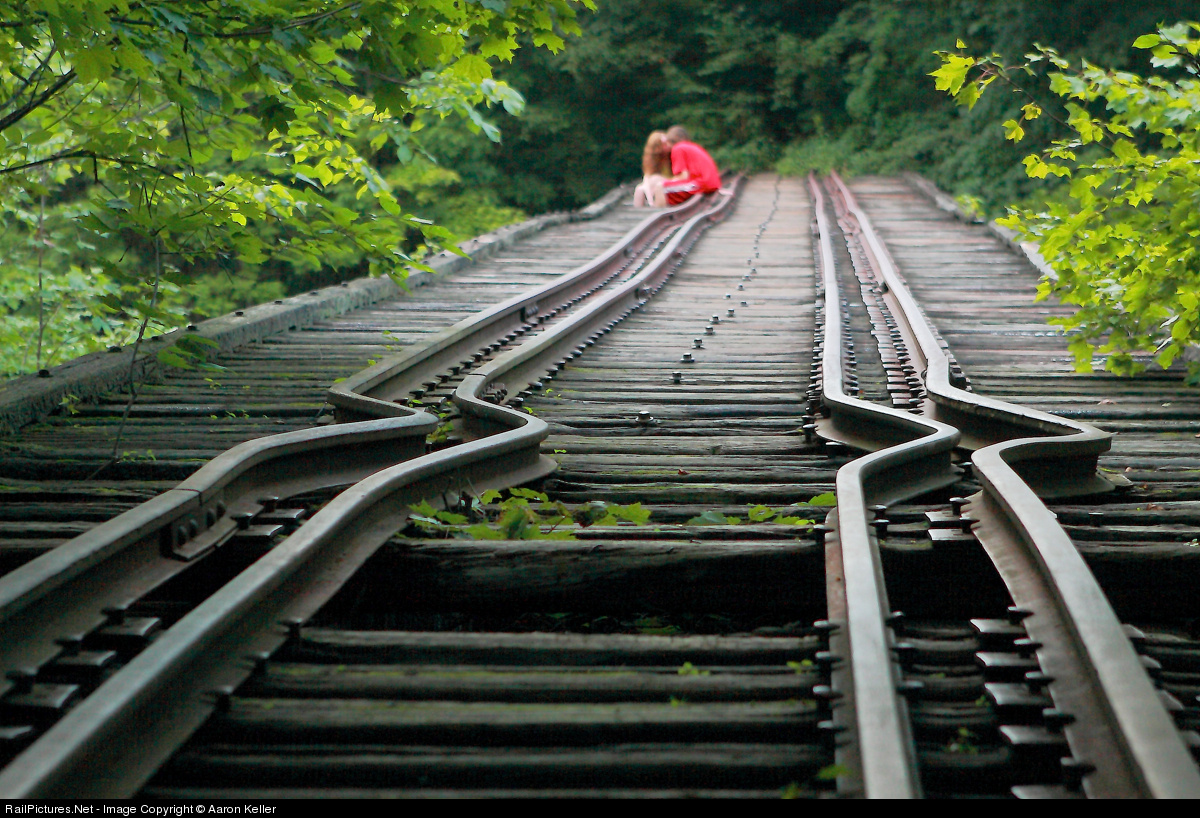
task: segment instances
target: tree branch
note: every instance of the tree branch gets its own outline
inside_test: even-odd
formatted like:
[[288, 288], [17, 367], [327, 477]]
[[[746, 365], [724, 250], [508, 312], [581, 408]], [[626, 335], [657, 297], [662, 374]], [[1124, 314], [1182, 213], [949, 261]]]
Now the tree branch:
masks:
[[72, 68], [42, 93], [32, 98], [26, 103], [4, 117], [0, 118], [0, 132], [19, 121], [42, 105], [76, 79], [76, 71]]
[[353, 1], [334, 9], [300, 18], [285, 25], [280, 26], [262, 27], [254, 29], [244, 29], [239, 31], [226, 33], [218, 33], [213, 36], [222, 39], [237, 38], [251, 36], [262, 36], [270, 34], [278, 30], [288, 30], [308, 25], [339, 14], [345, 11], [357, 9], [362, 3], [358, 0]]
[[50, 50], [34, 70], [30, 72], [29, 77], [22, 77], [14, 71], [9, 70], [13, 75], [17, 77], [22, 81], [20, 87], [13, 92], [0, 106], [0, 110], [6, 108], [22, 95], [30, 85], [34, 83], [35, 77], [48, 66], [49, 62], [57, 52], [57, 45], [52, 45]]
[[6, 168], [0, 168], [0, 175], [8, 174], [30, 169], [55, 162], [75, 158], [91, 157], [94, 161], [97, 157], [91, 151], [77, 150], [66, 151], [38, 160]]
[[160, 176], [165, 177], [178, 181], [182, 181], [182, 177], [151, 163], [109, 156], [100, 155], [88, 150], [77, 149], [70, 151], [66, 151], [38, 160], [6, 168], [0, 168], [0, 175], [18, 172], [58, 161], [75, 158], [90, 158], [93, 162], [102, 161], [120, 166], [141, 167], [155, 172]]

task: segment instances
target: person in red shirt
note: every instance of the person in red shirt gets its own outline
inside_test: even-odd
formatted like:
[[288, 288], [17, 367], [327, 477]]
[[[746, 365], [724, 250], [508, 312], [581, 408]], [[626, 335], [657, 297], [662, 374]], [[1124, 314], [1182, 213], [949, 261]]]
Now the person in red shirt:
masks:
[[667, 140], [671, 147], [670, 157], [673, 176], [664, 183], [663, 190], [666, 194], [666, 203], [671, 206], [680, 204], [692, 196], [716, 191], [720, 189], [720, 179], [717, 167], [711, 156], [701, 147], [690, 140], [690, 136], [684, 127], [676, 125], [667, 130]]

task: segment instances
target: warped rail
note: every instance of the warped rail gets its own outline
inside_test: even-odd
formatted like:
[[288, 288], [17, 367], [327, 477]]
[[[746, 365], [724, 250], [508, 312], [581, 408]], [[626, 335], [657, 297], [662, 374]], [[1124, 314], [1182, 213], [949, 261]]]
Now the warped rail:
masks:
[[[663, 286], [706, 226], [730, 213], [734, 197], [725, 196], [652, 215], [591, 263], [440, 332], [425, 342], [333, 386], [329, 396], [341, 425], [254, 440], [224, 454], [173, 490], [0, 579], [0, 625], [4, 630], [5, 702], [33, 698], [66, 712], [59, 720], [3, 727], [8, 744], [29, 743], [0, 774], [0, 793], [9, 796], [132, 796], [211, 714], [227, 712], [245, 681], [271, 688], [269, 667], [283, 645], [302, 646], [301, 629], [406, 521], [409, 503], [510, 486], [547, 476], [556, 465], [539, 451], [550, 428], [521, 407]], [[990, 556], [1013, 604], [1005, 619], [975, 619], [972, 625], [995, 653], [978, 653], [980, 661], [1010, 662], [1018, 683], [987, 683], [1006, 741], [1041, 752], [1038, 776], [1012, 789], [1024, 797], [1183, 796], [1200, 794], [1200, 775], [1129, 637], [1065, 532], [1039, 498], [1091, 497], [1112, 487], [1095, 469], [1110, 437], [1088, 425], [977, 395], [904, 281], [886, 245], [847, 186], [836, 176], [807, 182], [814, 204], [818, 292], [813, 364], [802, 433], [810, 449], [818, 436], [835, 459], [848, 449], [865, 453], [833, 472], [838, 505], [815, 534], [823, 552], [826, 618], [809, 626], [798, 622], [735, 647], [686, 636], [665, 656], [688, 662], [639, 694], [744, 688], [738, 701], [754, 701], [755, 690], [783, 703], [719, 735], [777, 736], [774, 756], [761, 744], [746, 744], [744, 767], [731, 766], [716, 778], [731, 782], [758, 763], [758, 782], [779, 775], [806, 776], [833, 760], [840, 795], [920, 797], [930, 762], [915, 742], [922, 685], [911, 677], [913, 646], [904, 637], [905, 617], [888, 603], [887, 508], [980, 480], [980, 493], [949, 499], [950, 511], [925, 511], [930, 539]], [[834, 251], [839, 234], [847, 241], [886, 372], [886, 398], [865, 399], [851, 336], [848, 300]], [[181, 580], [214, 557], [231, 559], [233, 569], [165, 631], [136, 611], [141, 595]], [[443, 634], [450, 650], [557, 650], [551, 634]], [[736, 664], [755, 652], [790, 675], [707, 679], [690, 663]], [[349, 485], [304, 525], [280, 498]], [[655, 656], [664, 637], [633, 636], [592, 648], [598, 654]], [[59, 677], [67, 666], [114, 673], [85, 697]], [[545, 680], [611, 696], [636, 687], [632, 680]], [[761, 564], [810, 549], [792, 533], [788, 547], [756, 548]], [[613, 750], [667, 769], [662, 753], [633, 746]], [[703, 329], [720, 341], [736, 312], [732, 305]], [[734, 552], [694, 539], [688, 559]], [[690, 390], [686, 353], [669, 389]], [[649, 434], [657, 421], [645, 410], [626, 422]], [[745, 271], [721, 271], [754, 283], [757, 238]], [[740, 593], [775, 601], [779, 590], [755, 586]], [[425, 438], [437, 428], [451, 445], [432, 451]], [[570, 553], [601, 560], [586, 541]], [[675, 548], [641, 547], [657, 561]], [[419, 634], [402, 634], [398, 644], [420, 645]], [[805, 742], [819, 733], [826, 747], [814, 749]], [[758, 238], [776, 214], [773, 203]], [[172, 794], [169, 779], [156, 792]]]
[[[384, 364], [331, 395], [332, 402], [365, 416], [400, 416], [242, 444], [166, 498], [150, 502], [0, 579], [0, 610], [9, 639], [9, 685], [34, 685], [38, 666], [62, 654], [62, 634], [133, 625], [123, 615], [132, 597], [177, 572], [181, 562], [210, 553], [275, 510], [257, 502], [263, 491], [291, 492], [356, 482], [299, 529], [182, 618], [40, 736], [0, 773], [0, 792], [18, 797], [131, 795], [220, 702], [211, 692], [227, 690], [251, 673], [255, 656], [268, 655], [286, 639], [290, 631], [279, 622], [306, 620], [407, 517], [407, 503], [445, 492], [515, 485], [549, 473], [555, 464], [537, 452], [547, 425], [532, 416], [485, 399], [485, 390], [500, 378], [519, 391], [552, 375], [659, 289], [706, 226], [726, 214], [734, 196], [720, 195], [652, 215], [593, 263], [452, 327], [418, 352]], [[423, 442], [438, 420], [398, 404], [391, 396], [449, 368], [457, 375], [483, 362], [477, 371], [463, 376], [452, 396], [471, 440], [442, 451], [416, 457], [411, 445], [390, 451], [380, 443], [395, 437]], [[49, 600], [73, 583], [103, 595], [62, 615]], [[642, 269], [620, 282], [613, 281], [663, 231], [675, 233]], [[311, 458], [328, 448], [348, 463], [314, 478]], [[221, 490], [261, 463], [271, 480], [250, 480], [236, 498]], [[538, 334], [531, 331], [610, 284], [601, 294]], [[152, 582], [132, 589], [128, 576], [140, 574], [152, 574]], [[114, 770], [113, 745], [129, 749]], [[528, 332], [534, 337], [506, 352], [500, 351]], [[108, 570], [99, 589], [96, 564]], [[565, 305], [542, 311], [546, 298]], [[419, 398], [449, 378], [424, 386]]]
[[[921, 408], [929, 421], [846, 397], [843, 391], [841, 313], [821, 187], [814, 178], [809, 181], [816, 199], [826, 287], [822, 403], [831, 416], [820, 431], [831, 439], [877, 451], [843, 468], [838, 474], [839, 508], [830, 518], [844, 576], [848, 678], [840, 680], [855, 715], [845, 759], [861, 770], [864, 789], [869, 797], [912, 797], [920, 794], [916, 755], [907, 729], [899, 668], [895, 657], [900, 641], [885, 630], [890, 613], [870, 515], [872, 504], [885, 505], [951, 482], [949, 453], [963, 436], [985, 490], [956, 505], [966, 511], [958, 523], [976, 536], [999, 569], [1016, 603], [1011, 629], [1029, 653], [1036, 651], [1044, 671], [1031, 671], [1030, 684], [1048, 688], [1054, 707], [1045, 709], [1043, 732], [1063, 731], [1072, 755], [1063, 759], [1064, 775], [1092, 797], [1196, 797], [1200, 792], [1200, 774], [1119, 620], [1074, 546], [1032, 487], [1052, 497], [1093, 494], [1111, 487], [1096, 472], [1096, 457], [1108, 447], [1110, 436], [1089, 425], [976, 395], [951, 384], [951, 363], [890, 258], [888, 251], [848, 188], [835, 173], [827, 186], [865, 245], [878, 288], [899, 319], [893, 333], [928, 394]], [[1055, 787], [1021, 787], [1018, 794], [1039, 796]], [[864, 427], [863, 414], [874, 414], [877, 424]]]

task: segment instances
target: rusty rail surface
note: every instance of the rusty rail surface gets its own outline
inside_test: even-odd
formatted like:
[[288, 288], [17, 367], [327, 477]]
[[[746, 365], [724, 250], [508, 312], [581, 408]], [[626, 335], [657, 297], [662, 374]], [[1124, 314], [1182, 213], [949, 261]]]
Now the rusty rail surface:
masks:
[[[1057, 708], [1074, 718], [1065, 729], [1074, 768], [1082, 772], [1084, 792], [1093, 797], [1197, 797], [1200, 793], [1200, 774], [1117, 617], [1071, 540], [1039, 497], [1061, 497], [1094, 494], [1112, 487], [1096, 470], [1097, 456], [1109, 448], [1111, 435], [1086, 424], [963, 391], [951, 383], [948, 360], [876, 231], [844, 182], [834, 173], [830, 182], [857, 226], [871, 263], [905, 322], [924, 369], [925, 414], [945, 428], [962, 430], [961, 448], [974, 451], [971, 460], [984, 491], [971, 497], [967, 510], [976, 521], [974, 532], [996, 564], [1018, 606], [1028, 607], [1033, 615], [1024, 621], [1031, 637], [1039, 641], [1038, 658], [1055, 679], [1048, 688]], [[878, 554], [863, 526], [849, 532], [843, 516], [838, 534], [844, 555], [851, 547], [868, 556], [878, 578]], [[875, 734], [863, 734], [875, 725], [870, 715], [858, 713], [864, 780], [868, 795], [891, 794], [896, 790], [874, 790], [867, 774]], [[842, 400], [827, 371], [824, 380], [826, 399], [835, 406]], [[842, 472], [838, 472], [839, 511], [846, 514]], [[866, 631], [878, 657], [879, 625]], [[857, 631], [851, 626], [848, 636], [852, 650]], [[833, 354], [827, 338], [826, 361]], [[848, 599], [851, 570], [846, 567]], [[858, 498], [851, 507], [857, 519]]]
[[[408, 503], [453, 491], [512, 486], [547, 474], [555, 465], [538, 451], [549, 430], [544, 422], [528, 414], [483, 400], [484, 389], [501, 377], [517, 391], [554, 374], [621, 319], [638, 308], [668, 279], [700, 232], [729, 212], [741, 179], [737, 179], [731, 193], [692, 207], [703, 210], [686, 221], [652, 262], [634, 276], [608, 289], [561, 321], [465, 377], [452, 396], [474, 440], [384, 468], [343, 491], [298, 530], [193, 609], [60, 720], [0, 772], [0, 792], [7, 797], [119, 797], [131, 795], [212, 711], [341, 586], [383, 542], [405, 524]], [[512, 320], [531, 299], [523, 296], [487, 313], [489, 320]], [[380, 376], [409, 384], [395, 362], [359, 384]], [[576, 278], [605, 274], [588, 266]], [[467, 346], [476, 344], [476, 336], [463, 327]], [[362, 407], [348, 390], [345, 401]], [[124, 750], [118, 759], [110, 750], [116, 745]], [[400, 407], [385, 403], [391, 413]]]

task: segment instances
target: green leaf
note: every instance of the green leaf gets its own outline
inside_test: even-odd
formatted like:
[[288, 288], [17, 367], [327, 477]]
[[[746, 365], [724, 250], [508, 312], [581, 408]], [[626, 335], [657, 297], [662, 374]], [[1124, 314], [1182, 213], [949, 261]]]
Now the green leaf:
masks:
[[768, 520], [774, 516], [776, 512], [767, 506], [761, 505], [757, 505], [749, 508], [747, 516], [750, 521], [755, 522], [762, 522]]
[[484, 540], [498, 540], [507, 538], [503, 532], [486, 524], [481, 523], [462, 528], [462, 533], [473, 539]]
[[1155, 34], [1146, 34], [1137, 38], [1132, 44], [1134, 48], [1145, 49], [1153, 48], [1161, 43], [1161, 38]]
[[951, 95], [957, 95], [964, 83], [968, 72], [977, 61], [973, 57], [944, 53], [939, 55], [942, 59], [942, 66], [929, 74], [934, 77], [937, 90], [945, 90]]
[[529, 489], [523, 488], [514, 488], [509, 491], [512, 496], [548, 502], [549, 498], [546, 494]]
[[786, 516], [781, 514], [773, 519], [771, 522], [776, 525], [793, 526], [808, 526], [814, 523], [813, 519], [802, 518], [794, 516]]
[[85, 83], [91, 83], [107, 79], [113, 74], [114, 56], [113, 52], [105, 48], [86, 48], [74, 56], [74, 67], [80, 80]]
[[826, 492], [815, 496], [808, 500], [808, 504], [813, 506], [822, 507], [829, 507], [836, 506], [837, 502], [835, 494], [831, 492]]
[[1038, 156], [1030, 153], [1023, 161], [1027, 175], [1031, 178], [1045, 178], [1050, 169], [1049, 165]]
[[968, 110], [973, 109], [975, 105], [981, 96], [982, 90], [980, 84], [975, 82], [966, 82], [955, 96], [956, 103], [967, 106]]
[[686, 524], [698, 526], [717, 525], [730, 525], [737, 524], [737, 518], [731, 517], [727, 517], [719, 512], [710, 510], [688, 520]]
[[821, 769], [816, 775], [817, 779], [823, 781], [830, 781], [835, 780], [840, 777], [850, 775], [850, 770], [842, 765], [830, 765]]
[[647, 523], [651, 515], [650, 510], [643, 508], [640, 502], [627, 505], [613, 505], [610, 510], [613, 515], [619, 518], [640, 526]]

